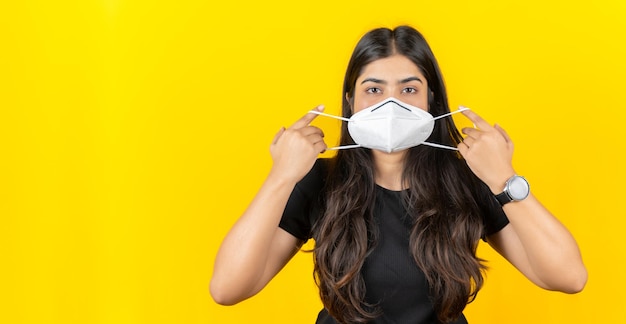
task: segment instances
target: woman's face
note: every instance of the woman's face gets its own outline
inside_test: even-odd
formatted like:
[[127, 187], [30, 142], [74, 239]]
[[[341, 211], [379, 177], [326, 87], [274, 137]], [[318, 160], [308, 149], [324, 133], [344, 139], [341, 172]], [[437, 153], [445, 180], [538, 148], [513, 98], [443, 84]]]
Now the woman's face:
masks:
[[405, 56], [396, 54], [389, 57], [376, 60], [365, 66], [362, 73], [357, 79], [355, 86], [353, 106], [354, 113], [390, 97], [394, 97], [404, 102], [422, 109], [428, 112], [428, 93], [429, 89], [426, 79], [415, 64]]

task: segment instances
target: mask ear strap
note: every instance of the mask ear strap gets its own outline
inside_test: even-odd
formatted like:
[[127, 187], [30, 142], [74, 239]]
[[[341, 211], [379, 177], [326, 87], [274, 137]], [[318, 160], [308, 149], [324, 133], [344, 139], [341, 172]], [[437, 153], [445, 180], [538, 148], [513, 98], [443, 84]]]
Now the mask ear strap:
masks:
[[433, 118], [433, 120], [435, 120], [449, 116], [466, 110], [469, 110], [470, 108], [462, 106], [460, 106], [458, 110], [438, 116]]
[[[426, 142], [422, 142], [421, 144], [438, 148], [447, 149], [451, 150], [458, 151], [458, 148], [444, 145]], [[433, 118], [433, 120], [436, 120], [442, 118], [467, 110], [471, 109], [470, 108], [462, 106], [460, 106], [458, 110], [438, 116]]]
[[339, 146], [328, 148], [326, 149], [329, 150], [338, 150], [347, 149], [358, 148], [362, 146], [358, 144], [353, 144], [355, 145], [349, 145]]
[[351, 121], [350, 119], [338, 116], [332, 115], [317, 111], [318, 110], [310, 110], [309, 113], [313, 113], [319, 115], [333, 118], [349, 122], [350, 121]]
[[[311, 110], [310, 113], [314, 113], [315, 114], [332, 118], [337, 119], [348, 122], [352, 121], [351, 120], [347, 118], [342, 117], [324, 113], [316, 110]], [[348, 149], [361, 147], [361, 145], [355, 144], [351, 145], [338, 146], [325, 149], [327, 150], [335, 150]]]
[[451, 150], [458, 151], [458, 148], [453, 147], [439, 144], [432, 143], [426, 142], [422, 142], [421, 144], [433, 147], [445, 149]]
[[[352, 121], [348, 118], [346, 118], [329, 114], [324, 113], [316, 110], [312, 110], [308, 112], [319, 115], [341, 120], [349, 122]], [[454, 147], [438, 144], [426, 142], [422, 142], [421, 144], [438, 148], [453, 150], [457, 151], [458, 149]], [[440, 119], [465, 110], [469, 110], [469, 108], [461, 106], [458, 110], [435, 117], [432, 119], [435, 120]], [[354, 143], [354, 145], [347, 145], [328, 148], [326, 150], [335, 150], [357, 148], [362, 146]]]

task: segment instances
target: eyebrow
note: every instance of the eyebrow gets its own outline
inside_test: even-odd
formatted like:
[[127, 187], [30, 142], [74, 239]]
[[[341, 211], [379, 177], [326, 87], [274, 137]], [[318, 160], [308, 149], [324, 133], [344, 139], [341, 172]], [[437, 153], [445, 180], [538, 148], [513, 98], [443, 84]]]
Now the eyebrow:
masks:
[[[380, 84], [387, 84], [387, 81], [381, 80], [382, 79], [370, 78], [366, 78], [360, 83], [363, 84], [367, 82], [372, 82]], [[417, 81], [423, 84], [423, 82], [419, 77], [413, 76], [401, 80], [397, 83], [407, 83], [411, 81]]]
[[419, 77], [413, 76], [408, 78], [407, 78], [400, 81], [400, 83], [406, 83], [412, 81], [417, 81], [421, 83], [423, 83], [423, 82]]

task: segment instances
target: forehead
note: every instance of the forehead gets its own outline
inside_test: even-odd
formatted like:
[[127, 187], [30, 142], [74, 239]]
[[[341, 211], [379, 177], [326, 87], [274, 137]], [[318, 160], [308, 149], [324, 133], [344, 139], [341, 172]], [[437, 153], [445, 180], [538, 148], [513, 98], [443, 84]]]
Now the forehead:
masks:
[[357, 79], [357, 84], [363, 79], [373, 77], [380, 79], [391, 81], [404, 79], [413, 76], [417, 76], [425, 82], [427, 82], [423, 74], [417, 66], [409, 59], [405, 56], [401, 55], [392, 55], [392, 56], [376, 60], [366, 65]]

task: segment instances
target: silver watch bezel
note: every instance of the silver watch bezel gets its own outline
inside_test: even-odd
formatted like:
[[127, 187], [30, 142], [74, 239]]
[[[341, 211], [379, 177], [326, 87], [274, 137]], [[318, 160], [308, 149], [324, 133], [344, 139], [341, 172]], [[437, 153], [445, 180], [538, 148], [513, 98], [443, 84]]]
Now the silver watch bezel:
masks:
[[[530, 186], [527, 180], [523, 176], [515, 175], [507, 180], [504, 191], [507, 195], [512, 201], [520, 201], [525, 199], [529, 196], [530, 192]], [[522, 194], [517, 195], [518, 191]], [[521, 185], [520, 189], [516, 187]]]

